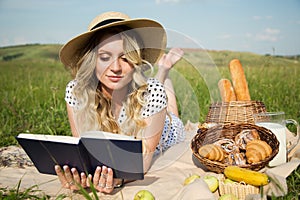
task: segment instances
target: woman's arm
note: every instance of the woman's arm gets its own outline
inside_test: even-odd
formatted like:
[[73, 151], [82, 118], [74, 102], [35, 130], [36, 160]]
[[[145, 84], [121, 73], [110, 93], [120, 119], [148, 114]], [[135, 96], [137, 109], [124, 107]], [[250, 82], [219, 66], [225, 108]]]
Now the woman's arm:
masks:
[[179, 114], [177, 106], [177, 102], [175, 94], [175, 90], [174, 90], [172, 82], [168, 75], [171, 68], [181, 59], [184, 54], [183, 50], [179, 48], [173, 48], [167, 53], [169, 54], [164, 54], [160, 60], [158, 62], [158, 71], [156, 75], [156, 77], [163, 85], [164, 83], [165, 88], [168, 98], [168, 110], [177, 116], [179, 116]]
[[155, 150], [160, 141], [162, 133], [164, 126], [166, 115], [166, 109], [164, 109], [159, 112], [145, 119], [147, 125], [144, 129], [142, 137], [143, 143], [143, 154], [144, 168], [144, 172], [146, 173], [150, 167]]
[[73, 107], [71, 107], [67, 102], [66, 104], [68, 116], [69, 121], [72, 134], [75, 137], [79, 137], [79, 133], [77, 131], [74, 118], [74, 114]]

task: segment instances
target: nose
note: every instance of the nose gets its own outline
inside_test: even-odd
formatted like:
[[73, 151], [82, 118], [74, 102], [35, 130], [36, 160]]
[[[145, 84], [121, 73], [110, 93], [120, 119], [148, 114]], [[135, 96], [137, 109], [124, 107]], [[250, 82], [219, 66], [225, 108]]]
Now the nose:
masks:
[[118, 58], [114, 59], [115, 60], [111, 63], [110, 67], [110, 70], [114, 72], [117, 72], [121, 70], [121, 67], [120, 58]]

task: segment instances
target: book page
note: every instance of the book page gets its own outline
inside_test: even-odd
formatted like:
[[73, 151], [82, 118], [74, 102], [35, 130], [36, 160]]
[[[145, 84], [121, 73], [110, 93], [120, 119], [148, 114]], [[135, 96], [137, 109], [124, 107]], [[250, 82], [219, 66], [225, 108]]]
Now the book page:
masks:
[[57, 142], [73, 144], [78, 144], [80, 139], [81, 138], [77, 138], [72, 136], [52, 135], [36, 134], [32, 134], [22, 133], [17, 136], [19, 138], [20, 138], [36, 140], [47, 141]]
[[81, 138], [88, 138], [103, 139], [107, 139], [124, 140], [137, 141], [140, 139], [136, 139], [132, 136], [123, 135], [119, 134], [109, 133], [111, 132], [95, 131], [90, 131], [80, 134]]

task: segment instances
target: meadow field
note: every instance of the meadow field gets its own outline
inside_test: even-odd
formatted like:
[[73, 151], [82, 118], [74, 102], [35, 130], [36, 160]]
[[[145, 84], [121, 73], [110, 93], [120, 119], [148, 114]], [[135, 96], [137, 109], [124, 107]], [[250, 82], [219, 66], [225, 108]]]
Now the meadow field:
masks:
[[[300, 56], [287, 57], [270, 55], [261, 55], [245, 52], [217, 51], [206, 51], [191, 49], [186, 49], [184, 58], [176, 65], [170, 75], [174, 83], [181, 115], [183, 121], [204, 122], [206, 116], [211, 103], [220, 100], [217, 83], [220, 78], [230, 78], [228, 66], [230, 60], [236, 58], [240, 60], [244, 68], [247, 79], [252, 100], [263, 101], [268, 111], [284, 111], [287, 118], [292, 118], [300, 122]], [[70, 131], [65, 106], [64, 96], [66, 84], [72, 79], [67, 69], [59, 62], [58, 53], [60, 45], [36, 45], [28, 45], [0, 48], [0, 93], [1, 97], [0, 114], [0, 147], [17, 144], [14, 137], [21, 132], [40, 133], [59, 135], [70, 135]], [[288, 178], [289, 188], [289, 194], [284, 199], [299, 195], [300, 181], [300, 167]]]

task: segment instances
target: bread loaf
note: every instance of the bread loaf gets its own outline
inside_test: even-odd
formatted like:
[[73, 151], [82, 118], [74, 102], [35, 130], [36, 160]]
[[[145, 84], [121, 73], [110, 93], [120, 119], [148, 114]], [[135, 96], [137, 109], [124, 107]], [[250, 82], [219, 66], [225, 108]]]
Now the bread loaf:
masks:
[[231, 80], [225, 79], [221, 79], [220, 81], [219, 79], [218, 85], [221, 96], [223, 102], [236, 101], [236, 96], [234, 90], [230, 81]]
[[230, 72], [234, 90], [235, 92], [237, 101], [246, 101], [251, 100], [247, 81], [245, 76], [244, 71], [240, 62], [238, 59], [234, 59], [230, 62], [229, 66]]

